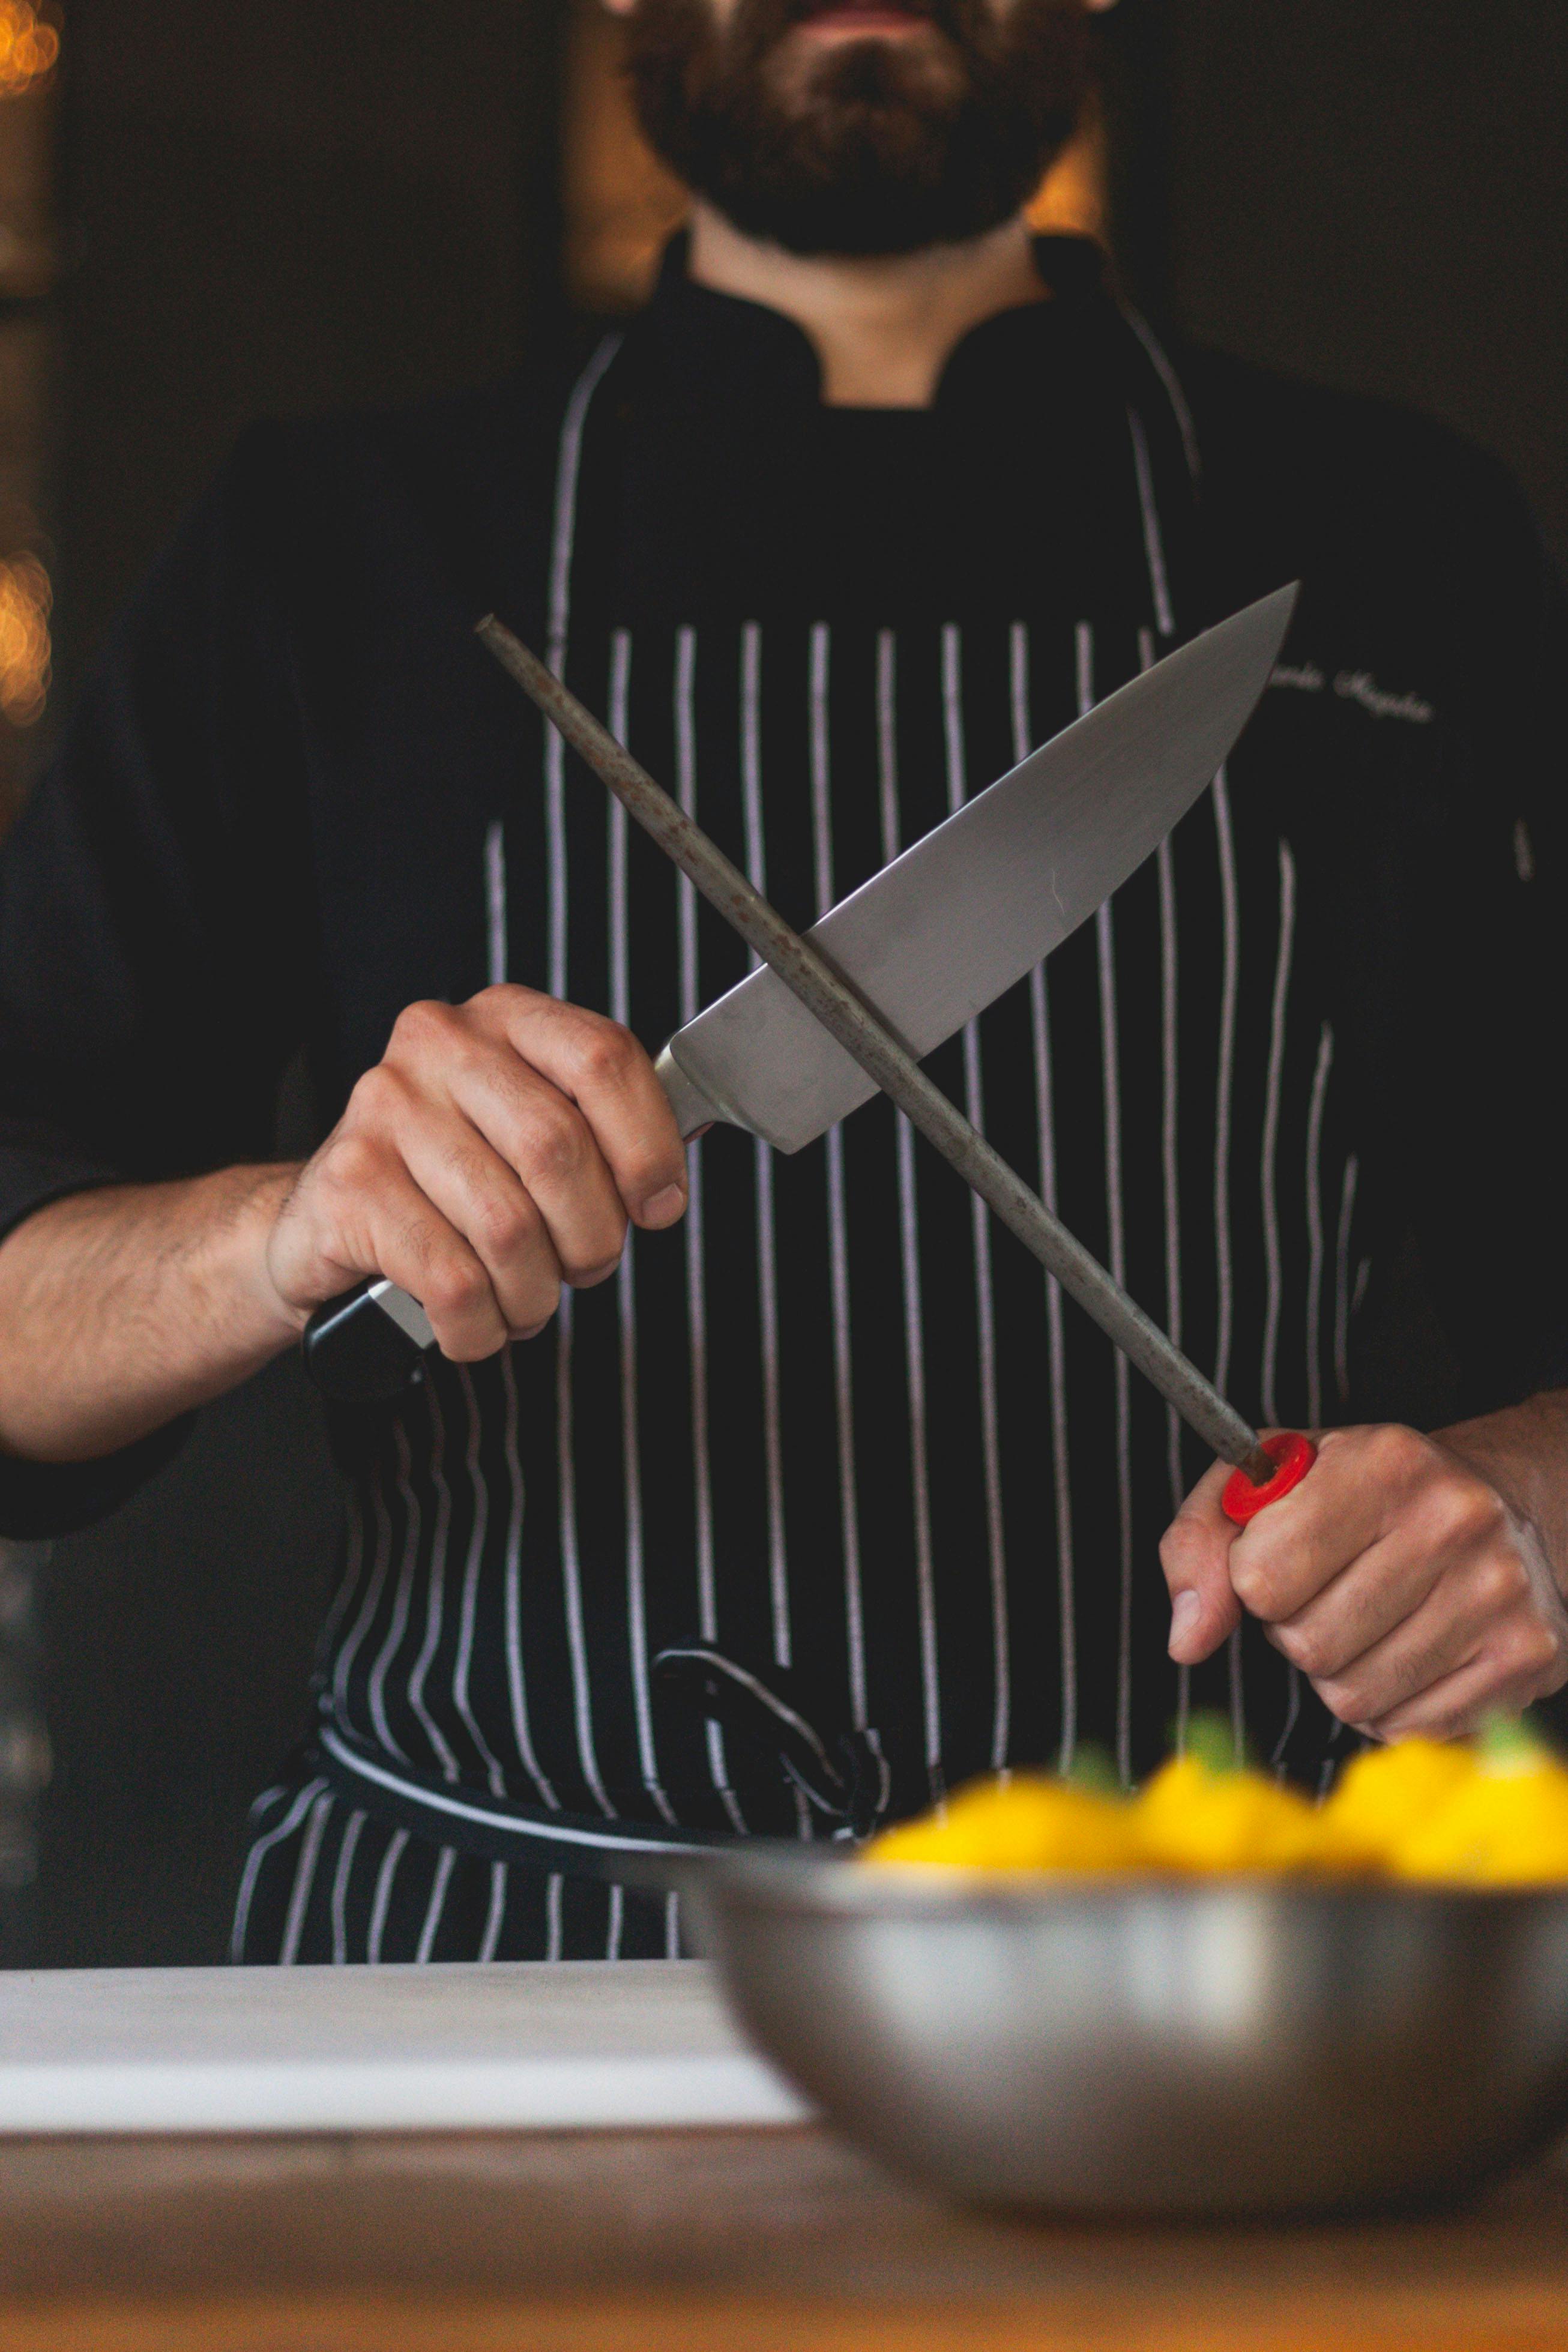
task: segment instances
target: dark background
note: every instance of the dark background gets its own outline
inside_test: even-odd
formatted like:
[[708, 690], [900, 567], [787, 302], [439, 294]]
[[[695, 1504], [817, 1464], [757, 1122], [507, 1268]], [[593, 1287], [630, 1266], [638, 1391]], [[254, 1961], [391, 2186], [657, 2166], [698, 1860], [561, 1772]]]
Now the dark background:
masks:
[[[547, 0], [80, 0], [68, 10], [62, 191], [68, 274], [58, 304], [61, 364], [55, 506], [63, 696], [117, 604], [247, 418], [436, 392], [504, 370], [555, 301], [554, 97], [563, 10]], [[1523, 480], [1561, 556], [1568, 544], [1568, 11], [1555, 0], [1126, 0], [1108, 26], [1120, 252], [1148, 310], [1247, 358], [1429, 408], [1492, 446]], [[208, 1414], [180, 1464], [110, 1526], [59, 1545], [41, 1584], [47, 1702], [58, 1760], [37, 1887], [0, 1897], [0, 1963], [45, 1965], [203, 1961], [221, 1956], [247, 1803], [299, 1730], [310, 1640], [325, 1598], [336, 1496], [310, 1403], [289, 1363]], [[1414, 1419], [1442, 1410], [1436, 1390], [1408, 1385], [1388, 1402]]]

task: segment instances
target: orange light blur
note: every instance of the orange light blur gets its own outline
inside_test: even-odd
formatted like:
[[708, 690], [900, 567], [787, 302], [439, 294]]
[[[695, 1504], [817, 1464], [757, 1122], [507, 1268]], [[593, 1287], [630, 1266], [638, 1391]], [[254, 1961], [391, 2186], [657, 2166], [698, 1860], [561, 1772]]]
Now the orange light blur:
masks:
[[0, 562], [0, 711], [16, 728], [31, 727], [43, 715], [50, 683], [52, 650], [49, 625], [53, 588], [44, 566], [31, 554], [24, 554]]
[[28, 0], [0, 0], [0, 99], [23, 96], [48, 75], [59, 57], [60, 38], [54, 26], [42, 19]]
[[612, 312], [636, 309], [649, 294], [663, 246], [686, 215], [686, 192], [650, 151], [638, 130], [623, 75], [620, 26], [593, 0], [577, 9], [568, 71], [564, 142], [565, 278], [573, 301], [589, 311]]
[[1030, 226], [1038, 234], [1080, 235], [1106, 243], [1108, 233], [1108, 153], [1103, 117], [1092, 102], [1079, 128], [1057, 159], [1026, 211]]

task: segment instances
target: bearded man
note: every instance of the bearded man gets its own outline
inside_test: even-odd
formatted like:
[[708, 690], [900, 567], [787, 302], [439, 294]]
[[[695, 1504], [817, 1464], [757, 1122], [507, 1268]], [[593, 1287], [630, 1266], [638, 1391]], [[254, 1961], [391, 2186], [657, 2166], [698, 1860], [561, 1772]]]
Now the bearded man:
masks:
[[[620, 1885], [626, 1847], [713, 1834], [857, 1835], [988, 1768], [1071, 1761], [1090, 1742], [1135, 1778], [1198, 1704], [1228, 1707], [1261, 1757], [1315, 1784], [1360, 1737], [1453, 1731], [1556, 1687], [1568, 1671], [1561, 1216], [1547, 1198], [1540, 1007], [1562, 1006], [1561, 732], [1546, 690], [1562, 623], [1529, 520], [1490, 464], [1424, 423], [1157, 344], [1083, 243], [1029, 240], [1021, 210], [1083, 99], [1093, 0], [619, 0], [642, 123], [694, 196], [648, 309], [586, 356], [545, 355], [518, 385], [402, 415], [253, 432], [128, 619], [5, 861], [0, 1492], [16, 1532], [81, 1524], [156, 1470], [192, 1412], [292, 1342], [315, 1306], [378, 1272], [424, 1301], [440, 1349], [406, 1398], [335, 1417], [350, 1500], [341, 1586], [321, 1641], [315, 1738], [257, 1811], [235, 1950], [264, 1960], [654, 1955], [677, 1948], [675, 1908]], [[505, 614], [801, 926], [1077, 714], [1210, 621], [1296, 576], [1306, 589], [1275, 687], [1227, 772], [1098, 919], [932, 1064], [943, 1086], [1250, 1415], [1329, 1431], [1311, 1477], [1238, 1538], [1169, 1415], [881, 1101], [793, 1160], [728, 1129], [685, 1153], [647, 1052], [743, 972], [744, 952], [563, 754], [473, 640], [481, 612]], [[1354, 1423], [1357, 1315], [1411, 1235], [1462, 1371], [1468, 1420], [1436, 1437]], [[303, 1046], [332, 1126], [302, 1166], [267, 1160], [278, 1072]]]

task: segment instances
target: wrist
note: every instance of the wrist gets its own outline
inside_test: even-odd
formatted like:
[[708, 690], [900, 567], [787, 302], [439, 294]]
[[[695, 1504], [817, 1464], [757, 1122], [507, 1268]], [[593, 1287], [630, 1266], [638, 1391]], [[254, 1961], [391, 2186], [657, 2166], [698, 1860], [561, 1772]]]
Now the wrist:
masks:
[[221, 1250], [230, 1257], [233, 1274], [250, 1304], [261, 1331], [285, 1345], [302, 1331], [310, 1311], [294, 1304], [279, 1288], [271, 1271], [272, 1242], [278, 1221], [298, 1179], [302, 1162], [290, 1162], [226, 1171], [226, 1180], [233, 1180], [228, 1218], [219, 1220], [216, 1230]]
[[1568, 1591], [1568, 1390], [1541, 1392], [1521, 1404], [1436, 1432], [1436, 1441], [1489, 1485], [1510, 1511], [1529, 1525], [1537, 1538], [1560, 1591]]

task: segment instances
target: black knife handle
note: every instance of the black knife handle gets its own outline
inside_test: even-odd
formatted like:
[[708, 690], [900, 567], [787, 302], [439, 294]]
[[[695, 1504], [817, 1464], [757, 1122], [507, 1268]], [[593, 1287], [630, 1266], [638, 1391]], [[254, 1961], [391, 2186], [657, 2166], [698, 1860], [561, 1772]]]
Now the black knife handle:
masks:
[[319, 1391], [334, 1403], [359, 1404], [392, 1402], [424, 1378], [426, 1351], [381, 1305], [376, 1293], [386, 1291], [385, 1284], [369, 1277], [351, 1290], [324, 1303], [313, 1312], [302, 1334], [301, 1349], [307, 1372]]

